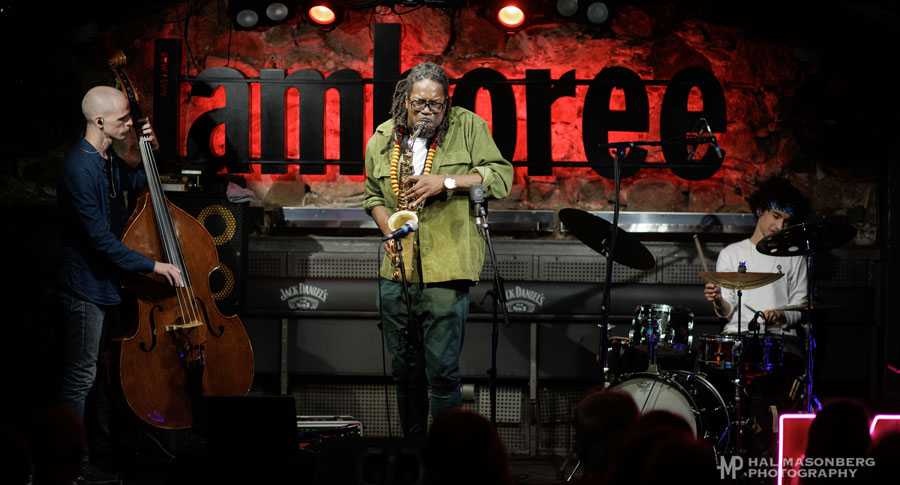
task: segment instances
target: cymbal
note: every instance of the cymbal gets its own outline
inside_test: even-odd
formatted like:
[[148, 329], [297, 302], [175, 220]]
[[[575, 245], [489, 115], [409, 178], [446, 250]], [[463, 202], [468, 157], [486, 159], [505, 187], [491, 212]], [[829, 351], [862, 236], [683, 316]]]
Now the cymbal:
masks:
[[768, 285], [784, 276], [784, 273], [724, 272], [699, 272], [700, 277], [709, 283], [725, 288], [735, 290], [744, 290], [757, 288]]
[[777, 310], [794, 311], [804, 311], [810, 308], [813, 310], [835, 309], [845, 307], [842, 305], [832, 304], [828, 304], [817, 300], [813, 300], [809, 306], [809, 308], [806, 302], [799, 304], [793, 305], [777, 308]]
[[858, 229], [846, 223], [822, 222], [815, 223], [805, 223], [787, 227], [760, 240], [756, 246], [758, 252], [772, 256], [795, 256], [842, 245], [852, 240], [856, 235]]
[[[578, 209], [567, 208], [559, 211], [560, 220], [565, 224], [568, 230], [587, 246], [603, 255], [607, 255], [610, 244], [612, 224], [602, 218]], [[612, 260], [626, 266], [641, 270], [650, 270], [655, 264], [655, 259], [648, 249], [635, 237], [620, 228], [616, 228], [616, 250]]]

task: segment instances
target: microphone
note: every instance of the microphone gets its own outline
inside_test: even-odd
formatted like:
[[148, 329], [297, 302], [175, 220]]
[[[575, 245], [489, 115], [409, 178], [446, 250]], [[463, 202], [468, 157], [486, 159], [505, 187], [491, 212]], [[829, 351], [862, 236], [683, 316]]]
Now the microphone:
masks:
[[756, 332], [760, 329], [759, 317], [763, 316], [763, 312], [757, 311], [752, 319], [748, 324], [748, 330]]
[[482, 184], [474, 184], [470, 186], [469, 193], [470, 200], [475, 204], [475, 210], [476, 224], [480, 226], [482, 222], [482, 215], [483, 209], [482, 205], [484, 202], [484, 190]]
[[[687, 161], [692, 161], [695, 153], [700, 143], [700, 137], [703, 130], [702, 123], [705, 123], [705, 118], [700, 118], [695, 125], [696, 131], [695, 139], [691, 150], [687, 157]], [[690, 136], [688, 136], [688, 142], [690, 142]]]
[[[698, 129], [696, 135], [696, 139], [692, 148], [687, 158], [689, 161], [693, 160], [694, 155], [698, 147], [702, 143], [711, 143], [718, 159], [723, 161], [725, 154], [724, 150], [720, 148], [716, 139], [706, 118], [699, 118], [697, 124]], [[706, 133], [707, 137], [701, 137], [704, 132]]]
[[382, 242], [386, 241], [400, 238], [410, 233], [415, 232], [418, 228], [418, 224], [416, 220], [411, 220], [404, 224], [399, 228], [394, 231], [390, 234], [382, 238]]
[[700, 118], [704, 124], [706, 133], [708, 134], [710, 140], [713, 145], [713, 148], [719, 160], [723, 160], [725, 155], [725, 151], [720, 148], [716, 138], [712, 131], [710, 126], [708, 122], [705, 118]]

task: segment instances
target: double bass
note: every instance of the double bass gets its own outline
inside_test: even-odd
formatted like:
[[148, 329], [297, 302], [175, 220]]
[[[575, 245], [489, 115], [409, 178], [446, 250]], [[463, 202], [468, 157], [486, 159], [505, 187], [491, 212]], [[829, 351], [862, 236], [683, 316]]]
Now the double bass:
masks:
[[[248, 336], [238, 316], [224, 316], [216, 305], [209, 285], [209, 276], [218, 266], [218, 256], [212, 237], [199, 221], [167, 200], [163, 192], [149, 136], [138, 136], [141, 159], [148, 181], [148, 187], [138, 198], [135, 209], [119, 235], [124, 244], [154, 260], [170, 263], [181, 271], [183, 287], [172, 287], [162, 277], [141, 275], [124, 278], [121, 283], [126, 297], [129, 293], [135, 298], [124, 298], [120, 313], [125, 329], [122, 337], [114, 340], [110, 352], [110, 381], [130, 410], [140, 419], [151, 426], [168, 429], [187, 429], [202, 420], [202, 396], [207, 395], [247, 395], [252, 384], [254, 373], [253, 353]], [[118, 85], [128, 98], [135, 128], [141, 118], [139, 97], [124, 68], [126, 56], [120, 51], [110, 59], [110, 67]]]

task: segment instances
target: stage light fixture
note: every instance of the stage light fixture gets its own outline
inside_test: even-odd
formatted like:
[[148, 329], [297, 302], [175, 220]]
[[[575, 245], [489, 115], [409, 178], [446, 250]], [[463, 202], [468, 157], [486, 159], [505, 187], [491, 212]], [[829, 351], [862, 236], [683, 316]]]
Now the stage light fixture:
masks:
[[568, 21], [586, 24], [590, 26], [604, 28], [608, 26], [610, 18], [617, 2], [613, 1], [567, 0], [557, 0], [555, 4], [556, 8], [556, 13], [559, 17]]
[[544, 3], [538, 0], [494, 0], [485, 3], [486, 12], [495, 24], [504, 29], [508, 34], [512, 34], [527, 27], [535, 22], [545, 17], [545, 12]]
[[609, 10], [606, 4], [602, 2], [592, 2], [587, 8], [586, 15], [589, 22], [597, 25], [601, 24], [607, 20], [609, 16]]
[[332, 29], [340, 23], [344, 16], [345, 10], [337, 1], [317, 1], [316, 0], [305, 2], [302, 9], [302, 15], [305, 20], [321, 29], [326, 30]]
[[267, 17], [270, 21], [279, 23], [283, 21], [289, 16], [290, 10], [286, 4], [279, 2], [273, 2], [268, 5], [266, 9], [266, 13]]
[[497, 18], [501, 25], [513, 29], [522, 26], [525, 22], [525, 13], [517, 5], [506, 5], [497, 12]]
[[278, 2], [267, 0], [229, 0], [228, 9], [230, 14], [234, 20], [235, 27], [239, 29], [247, 30], [267, 28], [284, 22], [291, 16], [292, 10], [288, 2]]
[[574, 15], [578, 12], [579, 4], [578, 0], [557, 0], [556, 5], [557, 12], [564, 17], [570, 17]]
[[259, 21], [259, 16], [254, 10], [250, 9], [243, 9], [236, 13], [235, 19], [236, 23], [242, 28], [247, 29], [251, 29], [256, 27]]

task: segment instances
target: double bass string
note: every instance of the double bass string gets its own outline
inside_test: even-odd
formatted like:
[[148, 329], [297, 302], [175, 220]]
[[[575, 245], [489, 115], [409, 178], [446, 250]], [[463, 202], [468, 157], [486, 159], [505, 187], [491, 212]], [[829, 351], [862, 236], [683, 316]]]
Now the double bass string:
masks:
[[149, 181], [148, 185], [153, 200], [154, 212], [161, 241], [168, 262], [175, 265], [181, 270], [183, 287], [176, 287], [176, 292], [182, 317], [182, 323], [188, 323], [200, 320], [199, 311], [196, 307], [192, 287], [181, 249], [176, 236], [174, 226], [157, 174], [157, 168], [149, 141], [142, 136], [139, 144]]

